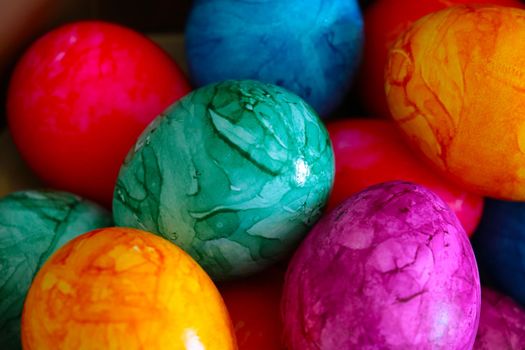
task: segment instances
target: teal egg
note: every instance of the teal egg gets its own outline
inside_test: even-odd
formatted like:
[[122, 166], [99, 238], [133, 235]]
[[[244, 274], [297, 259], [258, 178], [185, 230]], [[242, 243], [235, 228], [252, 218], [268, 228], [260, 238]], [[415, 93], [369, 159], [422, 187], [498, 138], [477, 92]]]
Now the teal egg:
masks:
[[299, 97], [278, 86], [252, 81], [226, 81], [221, 83], [212, 84], [196, 90], [172, 106], [146, 129], [128, 155], [118, 177], [113, 204], [114, 219], [117, 225], [133, 227], [157, 233], [184, 248], [216, 281], [252, 274], [289, 255], [320, 216], [333, 183], [334, 171], [334, 156], [327, 131], [314, 110]]
[[22, 191], [13, 193], [0, 199], [0, 349], [8, 350], [15, 349], [21, 349], [20, 330], [20, 323], [24, 300], [33, 279], [39, 269], [51, 254], [67, 242], [83, 233], [95, 229], [112, 225], [112, 218], [108, 212], [95, 204], [68, 193], [47, 191]]

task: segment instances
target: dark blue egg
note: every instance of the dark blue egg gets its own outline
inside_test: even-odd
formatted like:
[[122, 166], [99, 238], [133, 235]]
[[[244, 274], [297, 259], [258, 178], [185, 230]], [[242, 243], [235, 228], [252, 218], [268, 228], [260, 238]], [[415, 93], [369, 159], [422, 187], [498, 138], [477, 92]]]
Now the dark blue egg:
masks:
[[363, 22], [358, 2], [354, 0], [198, 0], [194, 2], [186, 28], [186, 50], [190, 73], [193, 83], [199, 86], [228, 79], [249, 79], [258, 80], [282, 86], [302, 97], [323, 116], [327, 115], [339, 105], [347, 92], [360, 60], [363, 40]]
[[486, 199], [483, 215], [479, 226], [472, 239], [478, 264], [483, 279], [524, 305], [525, 305], [525, 203], [493, 200]]

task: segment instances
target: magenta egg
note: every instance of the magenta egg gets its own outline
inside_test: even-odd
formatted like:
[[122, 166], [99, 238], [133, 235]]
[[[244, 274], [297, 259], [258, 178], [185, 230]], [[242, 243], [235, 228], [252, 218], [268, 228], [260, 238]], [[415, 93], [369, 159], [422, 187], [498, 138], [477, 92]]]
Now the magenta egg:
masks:
[[287, 344], [291, 350], [372, 349], [425, 349], [470, 350], [473, 346], [478, 325], [481, 299], [479, 276], [474, 255], [466, 234], [457, 219], [446, 204], [433, 193], [419, 185], [395, 181], [374, 186], [352, 196], [318, 222], [293, 257], [287, 272], [282, 307]]
[[510, 298], [490, 289], [483, 287], [482, 292], [481, 311], [479, 328], [473, 350], [492, 350], [496, 349], [517, 350], [525, 349], [525, 311], [515, 302]]

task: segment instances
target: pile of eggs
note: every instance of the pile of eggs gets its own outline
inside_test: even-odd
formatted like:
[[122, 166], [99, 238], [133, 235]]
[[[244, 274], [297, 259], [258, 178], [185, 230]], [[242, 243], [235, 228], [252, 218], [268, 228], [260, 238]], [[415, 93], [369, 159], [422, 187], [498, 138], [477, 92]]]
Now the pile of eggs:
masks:
[[[19, 60], [10, 80], [7, 102], [8, 133], [1, 134], [0, 146], [11, 154], [10, 137], [25, 162], [13, 156], [0, 157], [0, 224], [0, 349], [244, 349], [248, 350], [417, 349], [525, 349], [525, 116], [525, 6], [517, 0], [376, 0], [360, 7], [356, 0], [311, 0], [265, 1], [194, 0], [185, 34], [189, 78], [165, 52], [143, 35], [116, 24], [93, 21], [72, 23], [53, 30], [34, 42]], [[355, 117], [341, 115], [351, 101]], [[41, 184], [38, 189], [26, 189], [25, 183]]]

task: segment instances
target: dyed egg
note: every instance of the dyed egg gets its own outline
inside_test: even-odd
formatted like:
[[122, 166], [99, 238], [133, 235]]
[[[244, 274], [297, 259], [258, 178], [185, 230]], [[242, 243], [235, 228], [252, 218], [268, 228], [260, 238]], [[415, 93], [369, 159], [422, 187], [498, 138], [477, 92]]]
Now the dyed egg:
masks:
[[219, 293], [207, 275], [191, 258], [175, 245], [155, 235], [142, 231], [125, 228], [109, 228], [89, 232], [68, 243], [54, 254], [38, 273], [29, 291], [24, 307], [22, 322], [22, 341], [25, 350], [38, 349], [150, 349], [225, 350], [236, 349], [235, 340], [227, 312]]
[[154, 117], [190, 90], [188, 83], [176, 64], [157, 46], [148, 39], [129, 29], [112, 24], [100, 22], [78, 22], [61, 27], [50, 32], [35, 42], [17, 64], [9, 88], [7, 107], [9, 126], [16, 144], [24, 158], [39, 177], [51, 187], [70, 191], [110, 206], [117, 174], [125, 156], [139, 135]]
[[21, 349], [20, 332], [20, 321], [24, 300], [34, 277], [38, 270], [51, 254], [67, 242], [85, 232], [112, 224], [110, 213], [95, 204], [68, 193], [47, 191], [24, 191], [13, 193], [0, 199], [0, 348], [4, 350]]
[[30, 170], [20, 156], [18, 151], [13, 143], [12, 138], [8, 131], [6, 130], [0, 132], [0, 197], [1, 197], [15, 191], [36, 187], [41, 183], [39, 181], [36, 177]]
[[418, 185], [401, 182], [390, 182], [371, 187], [353, 196], [323, 218], [309, 234], [293, 257], [286, 275], [283, 299], [284, 332], [289, 350], [374, 349], [429, 349], [470, 350], [474, 342], [479, 319], [480, 293], [479, 277], [473, 252], [467, 237], [456, 217], [444, 202], [431, 192]]
[[455, 5], [473, 3], [483, 4], [483, 3], [524, 8], [520, 0], [376, 0], [372, 5], [367, 7], [364, 13], [364, 45], [362, 65], [359, 71], [359, 77], [356, 90], [361, 96], [361, 100], [366, 111], [374, 115], [386, 117], [390, 115], [385, 95], [384, 84], [384, 73], [388, 50], [394, 43], [398, 36], [404, 32], [413, 22], [427, 14]]
[[186, 51], [190, 74], [194, 83], [200, 86], [229, 79], [252, 79], [283, 86], [301, 97], [323, 116], [330, 114], [340, 103], [349, 87], [360, 60], [363, 39], [361, 14], [357, 0], [330, 0], [246, 1], [224, 0], [196, 0], [189, 16], [185, 33], [186, 43]]
[[149, 126], [130, 153], [119, 174], [113, 206], [114, 219], [118, 225], [145, 229], [157, 233], [174, 242], [190, 254], [216, 280], [251, 274], [288, 255], [296, 246], [320, 215], [332, 185], [334, 170], [333, 153], [327, 131], [313, 110], [297, 96], [277, 86], [253, 81], [226, 81], [196, 90], [169, 109]]
[[521, 54], [525, 49], [525, 11], [508, 7], [457, 6], [427, 16], [419, 20], [402, 35], [390, 51], [386, 76], [386, 92], [392, 115], [413, 145], [423, 153], [442, 172], [474, 192], [503, 199], [525, 200], [525, 95], [521, 92], [525, 86], [520, 76], [525, 69]]
[[409, 181], [423, 185], [435, 193], [446, 202], [457, 216], [469, 236], [474, 230], [479, 221], [482, 212], [483, 200], [480, 196], [472, 194], [442, 178], [417, 157], [415, 153], [408, 147], [393, 122], [386, 120], [357, 119], [329, 122], [327, 126], [333, 145], [336, 166], [336, 170], [334, 186], [329, 199], [328, 208], [333, 208], [355, 193], [369, 186], [387, 181], [398, 180]]
[[484, 287], [482, 291], [480, 322], [473, 350], [495, 350], [499, 349], [514, 350], [521, 350], [525, 348], [525, 311], [510, 298]]
[[255, 276], [240, 280], [221, 284], [219, 289], [227, 307], [235, 330], [239, 350], [285, 350], [284, 344], [282, 340], [282, 333], [283, 327], [280, 312], [280, 304], [284, 279], [284, 268], [269, 270]]
[[490, 282], [495, 285], [505, 293], [523, 305], [525, 305], [525, 268], [523, 264], [523, 255], [525, 251], [525, 203], [487, 200], [485, 204], [485, 209], [478, 228], [473, 236], [472, 240], [480, 269]]

